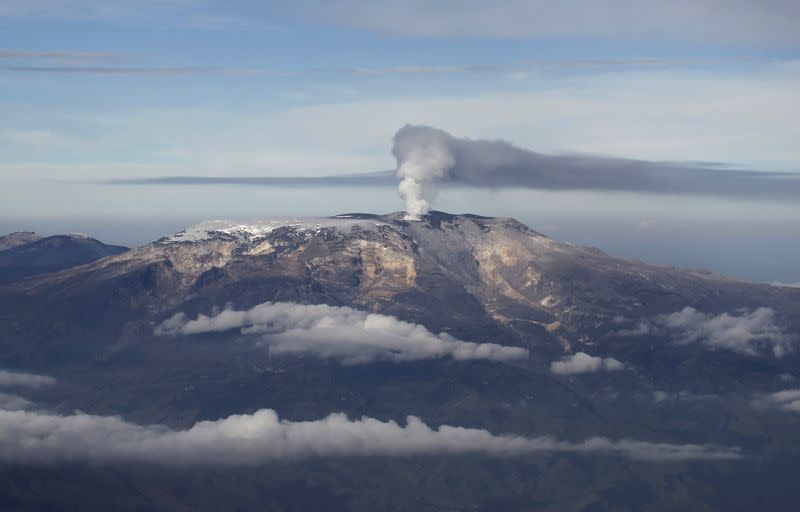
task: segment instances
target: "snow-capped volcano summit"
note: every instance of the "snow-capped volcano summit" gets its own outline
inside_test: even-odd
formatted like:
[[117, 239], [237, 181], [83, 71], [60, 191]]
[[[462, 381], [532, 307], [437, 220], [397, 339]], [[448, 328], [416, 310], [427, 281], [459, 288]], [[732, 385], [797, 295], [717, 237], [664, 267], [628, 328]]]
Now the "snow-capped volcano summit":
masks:
[[613, 332], [645, 334], [637, 319], [673, 314], [689, 306], [707, 315], [774, 307], [776, 321], [789, 325], [798, 318], [798, 290], [745, 283], [708, 274], [613, 258], [598, 250], [553, 240], [513, 219], [432, 211], [417, 221], [406, 221], [403, 212], [381, 215], [353, 213], [321, 218], [275, 217], [244, 222], [215, 220], [192, 226], [182, 232], [119, 255], [108, 257], [86, 266], [39, 278], [24, 285], [31, 293], [58, 288], [68, 294], [113, 289], [119, 280], [133, 284], [134, 298], [125, 303], [156, 322], [180, 309], [202, 312], [231, 303], [243, 308], [274, 300], [343, 305], [396, 316], [440, 330], [456, 328], [494, 338], [504, 337], [518, 344], [559, 352], [573, 352], [607, 339], [606, 344], [634, 336], [608, 336]]

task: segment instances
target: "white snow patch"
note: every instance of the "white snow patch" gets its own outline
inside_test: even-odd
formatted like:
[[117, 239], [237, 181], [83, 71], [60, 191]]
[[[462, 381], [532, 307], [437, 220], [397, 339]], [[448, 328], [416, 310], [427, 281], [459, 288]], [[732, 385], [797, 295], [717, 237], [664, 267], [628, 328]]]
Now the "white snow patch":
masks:
[[291, 227], [301, 231], [312, 231], [327, 228], [348, 229], [357, 225], [368, 228], [386, 224], [383, 222], [374, 220], [354, 218], [302, 217], [271, 217], [246, 222], [227, 220], [209, 220], [190, 227], [181, 232], [166, 238], [166, 242], [180, 243], [185, 242], [199, 242], [213, 237], [220, 234], [231, 236], [240, 241], [245, 242], [251, 241], [265, 237], [270, 232], [282, 227]]

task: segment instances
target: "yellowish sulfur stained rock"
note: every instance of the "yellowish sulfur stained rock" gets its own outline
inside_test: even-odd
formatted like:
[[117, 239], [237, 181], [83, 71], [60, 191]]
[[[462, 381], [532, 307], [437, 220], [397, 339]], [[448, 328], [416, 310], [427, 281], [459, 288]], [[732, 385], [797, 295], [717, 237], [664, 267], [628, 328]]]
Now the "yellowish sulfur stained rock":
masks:
[[224, 267], [231, 259], [237, 244], [231, 241], [225, 241], [179, 248], [166, 251], [166, 256], [178, 271], [185, 274], [198, 275], [215, 267]]
[[275, 247], [270, 242], [265, 240], [265, 241], [259, 243], [253, 247], [244, 252], [244, 254], [254, 256], [264, 255], [273, 253], [275, 251]]

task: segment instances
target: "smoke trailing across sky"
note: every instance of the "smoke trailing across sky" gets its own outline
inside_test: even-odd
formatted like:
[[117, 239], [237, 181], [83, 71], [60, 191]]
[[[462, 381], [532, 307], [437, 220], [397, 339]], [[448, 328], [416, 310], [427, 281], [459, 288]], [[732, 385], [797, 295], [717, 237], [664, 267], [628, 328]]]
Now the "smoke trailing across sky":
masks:
[[800, 174], [735, 170], [700, 164], [650, 161], [580, 154], [544, 154], [520, 148], [502, 140], [477, 140], [455, 137], [440, 129], [422, 125], [406, 125], [395, 134], [393, 150], [397, 163], [398, 190], [405, 203], [408, 219], [418, 219], [430, 210], [437, 183], [459, 183], [479, 187], [511, 187], [559, 190], [593, 190], [672, 194], [693, 194], [751, 199], [795, 200], [800, 198]]

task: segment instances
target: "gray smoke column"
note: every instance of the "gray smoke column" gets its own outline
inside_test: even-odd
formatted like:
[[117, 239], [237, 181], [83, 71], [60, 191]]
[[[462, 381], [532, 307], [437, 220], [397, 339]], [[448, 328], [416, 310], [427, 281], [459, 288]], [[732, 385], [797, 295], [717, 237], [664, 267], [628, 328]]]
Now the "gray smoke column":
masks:
[[501, 140], [480, 140], [455, 137], [440, 129], [422, 125], [406, 125], [395, 134], [393, 152], [397, 162], [396, 176], [400, 181], [398, 190], [406, 205], [407, 219], [417, 220], [430, 210], [437, 183], [460, 184], [484, 188], [532, 188], [548, 190], [587, 190], [618, 191], [659, 194], [684, 194], [759, 199], [796, 201], [800, 196], [800, 173], [751, 171], [727, 169], [717, 164], [699, 164], [691, 162], [665, 162], [580, 154], [545, 154], [521, 148]]
[[445, 177], [455, 163], [455, 158], [450, 149], [451, 136], [443, 131], [424, 126], [406, 125], [395, 134], [393, 152], [397, 162], [396, 174], [399, 179], [398, 191], [406, 206], [406, 220], [418, 220], [431, 209], [431, 202], [436, 193], [435, 182]]

